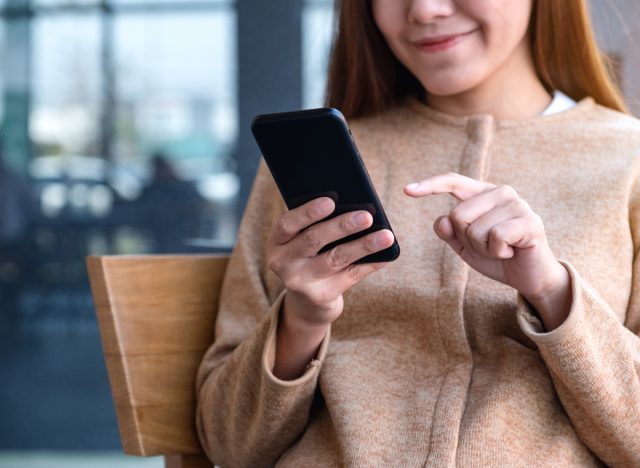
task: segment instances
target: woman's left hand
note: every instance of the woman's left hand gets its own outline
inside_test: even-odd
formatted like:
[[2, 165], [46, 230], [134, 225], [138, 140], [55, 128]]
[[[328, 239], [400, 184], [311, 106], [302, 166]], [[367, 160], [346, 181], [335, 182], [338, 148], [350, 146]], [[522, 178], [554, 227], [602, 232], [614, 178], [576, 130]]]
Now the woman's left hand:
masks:
[[548, 331], [560, 325], [568, 315], [571, 299], [569, 272], [557, 261], [548, 244], [542, 220], [510, 185], [498, 186], [454, 173], [449, 173], [429, 178], [417, 183], [407, 185], [404, 189], [406, 194], [416, 198], [437, 194], [449, 194], [461, 201], [449, 214], [437, 218], [433, 226], [437, 236], [443, 240], [468, 264], [483, 275], [511, 286], [520, 292], [539, 312]]

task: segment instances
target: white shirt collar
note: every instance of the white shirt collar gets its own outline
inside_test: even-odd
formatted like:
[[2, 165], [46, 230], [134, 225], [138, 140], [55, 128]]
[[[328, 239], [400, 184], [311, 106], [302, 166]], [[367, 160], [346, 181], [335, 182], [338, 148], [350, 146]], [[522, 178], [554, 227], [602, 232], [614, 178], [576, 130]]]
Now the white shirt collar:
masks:
[[576, 105], [576, 101], [560, 91], [556, 90], [554, 92], [552, 101], [547, 108], [543, 111], [541, 115], [545, 116], [550, 115], [568, 110], [572, 108]]

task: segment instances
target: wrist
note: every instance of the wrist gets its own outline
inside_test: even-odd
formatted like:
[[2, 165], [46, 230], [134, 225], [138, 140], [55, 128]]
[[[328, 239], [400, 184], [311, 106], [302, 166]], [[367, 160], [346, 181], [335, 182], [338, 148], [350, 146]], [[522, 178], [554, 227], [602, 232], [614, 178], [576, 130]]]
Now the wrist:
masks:
[[299, 332], [313, 334], [317, 333], [321, 330], [325, 331], [330, 325], [340, 314], [342, 310], [342, 297], [321, 306], [315, 304], [310, 301], [303, 295], [295, 292], [287, 291], [284, 299], [283, 306], [284, 312], [287, 316], [288, 323]]
[[280, 318], [279, 331], [291, 342], [320, 342], [325, 335], [331, 323], [316, 322], [310, 322], [301, 317], [301, 314], [294, 309], [295, 306], [287, 302], [285, 296], [282, 313]]
[[563, 265], [556, 261], [553, 272], [547, 286], [537, 294], [523, 295], [527, 301], [531, 304], [538, 313], [544, 324], [546, 331], [549, 332], [557, 328], [565, 321], [569, 314], [572, 302], [571, 283], [571, 279], [568, 271]]
[[321, 344], [325, 338], [331, 323], [309, 323], [305, 320], [301, 320], [299, 310], [295, 310], [291, 303], [287, 303], [287, 295], [285, 297], [278, 324], [276, 343], [276, 355], [272, 371], [275, 376], [283, 380], [293, 380], [303, 375], [317, 355]]

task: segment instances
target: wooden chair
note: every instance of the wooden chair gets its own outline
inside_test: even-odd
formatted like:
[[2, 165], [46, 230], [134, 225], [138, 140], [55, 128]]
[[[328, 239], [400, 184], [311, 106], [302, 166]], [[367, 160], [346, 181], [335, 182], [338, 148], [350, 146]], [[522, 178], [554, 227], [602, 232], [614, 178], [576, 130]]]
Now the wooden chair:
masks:
[[131, 455], [143, 456], [164, 455], [166, 468], [209, 468], [213, 466], [203, 454], [195, 430], [195, 375], [202, 356], [212, 342], [220, 288], [228, 257], [223, 255], [159, 255], [155, 256], [111, 256], [89, 257], [87, 261], [102, 343], [124, 452]]

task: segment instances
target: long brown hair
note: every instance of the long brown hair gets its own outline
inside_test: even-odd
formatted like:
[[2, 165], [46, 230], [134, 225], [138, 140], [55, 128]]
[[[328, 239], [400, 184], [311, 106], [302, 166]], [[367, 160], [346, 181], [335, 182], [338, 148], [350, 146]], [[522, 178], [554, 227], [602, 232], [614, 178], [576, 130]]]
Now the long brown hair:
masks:
[[[424, 92], [422, 85], [404, 65], [393, 54], [375, 23], [370, 0], [336, 0], [337, 29], [330, 61], [326, 101], [328, 106], [339, 108], [348, 119], [379, 113], [408, 95]], [[533, 7], [529, 29], [534, 61], [539, 78], [548, 90], [560, 90], [576, 101], [590, 95], [598, 103], [613, 109], [629, 113], [622, 94], [613, 77], [612, 64], [597, 46], [589, 17], [586, 0], [536, 0]]]

